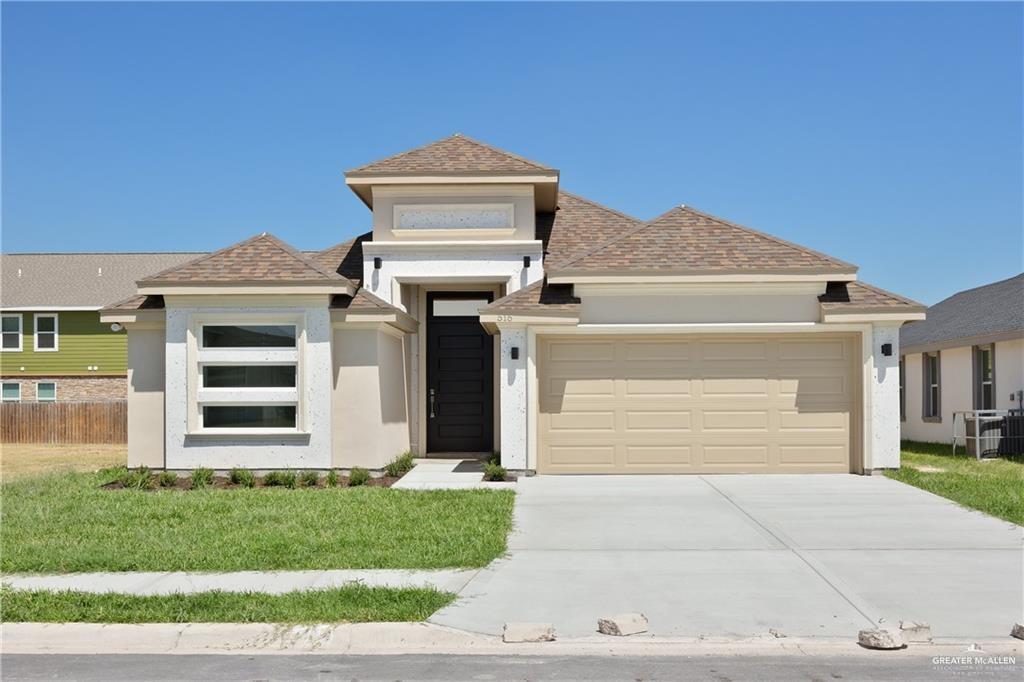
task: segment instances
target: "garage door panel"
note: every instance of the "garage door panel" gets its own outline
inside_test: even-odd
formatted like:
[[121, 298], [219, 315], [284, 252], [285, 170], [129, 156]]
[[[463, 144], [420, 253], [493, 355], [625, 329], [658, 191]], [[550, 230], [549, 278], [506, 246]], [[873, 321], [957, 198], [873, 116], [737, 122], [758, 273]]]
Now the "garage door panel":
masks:
[[[786, 337], [744, 339], [672, 337], [585, 340], [541, 338], [538, 346], [539, 372], [538, 468], [542, 473], [821, 472], [850, 471], [857, 398], [855, 387], [859, 347], [852, 336]], [[558, 354], [549, 350], [557, 344]]]

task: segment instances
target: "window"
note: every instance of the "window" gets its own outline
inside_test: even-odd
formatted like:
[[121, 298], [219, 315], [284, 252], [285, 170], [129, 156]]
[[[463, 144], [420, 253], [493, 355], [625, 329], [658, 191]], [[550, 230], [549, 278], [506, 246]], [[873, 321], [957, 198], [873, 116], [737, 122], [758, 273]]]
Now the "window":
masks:
[[905, 373], [905, 356], [900, 355], [898, 367], [899, 377], [899, 403], [900, 417], [901, 421], [906, 421], [906, 396]]
[[4, 314], [0, 320], [2, 324], [2, 351], [17, 352], [22, 350], [22, 314]]
[[52, 352], [58, 350], [58, 316], [55, 314], [36, 314], [34, 317], [35, 328], [34, 333], [34, 350], [38, 352]]
[[923, 379], [924, 383], [923, 392], [923, 419], [933, 421], [941, 421], [941, 397], [940, 356], [939, 352], [923, 353]]
[[56, 400], [56, 384], [53, 382], [40, 382], [36, 384], [36, 398], [38, 402], [52, 402]]
[[199, 315], [194, 320], [190, 345], [190, 363], [196, 389], [190, 407], [188, 429], [192, 433], [255, 435], [299, 431], [303, 424], [299, 385], [300, 343], [304, 338], [302, 332], [303, 315], [294, 313], [248, 315], [225, 314], [205, 321]]
[[989, 345], [974, 347], [974, 408], [984, 410], [995, 409], [994, 374], [994, 345]]
[[296, 387], [296, 366], [260, 366], [203, 366], [203, 386], [207, 388], [247, 388], [270, 387]]
[[208, 405], [203, 408], [205, 428], [296, 428], [296, 406], [271, 406], [267, 405], [251, 406], [214, 406]]
[[291, 325], [203, 325], [203, 348], [294, 348], [296, 344], [296, 327]]
[[19, 383], [12, 382], [10, 383], [4, 382], [2, 385], [2, 401], [7, 402], [18, 402], [21, 398], [21, 389]]

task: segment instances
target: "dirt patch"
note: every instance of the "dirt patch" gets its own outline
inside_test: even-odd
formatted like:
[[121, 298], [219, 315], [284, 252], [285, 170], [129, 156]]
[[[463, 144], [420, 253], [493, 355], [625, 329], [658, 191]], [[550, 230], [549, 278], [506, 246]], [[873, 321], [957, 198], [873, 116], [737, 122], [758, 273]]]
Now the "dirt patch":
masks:
[[19, 444], [1, 443], [0, 448], [0, 475], [4, 480], [63, 471], [92, 472], [100, 469], [126, 465], [127, 459], [127, 446], [107, 444]]
[[908, 465], [912, 468], [920, 472], [925, 473], [945, 473], [947, 469], [932, 466], [928, 465]]

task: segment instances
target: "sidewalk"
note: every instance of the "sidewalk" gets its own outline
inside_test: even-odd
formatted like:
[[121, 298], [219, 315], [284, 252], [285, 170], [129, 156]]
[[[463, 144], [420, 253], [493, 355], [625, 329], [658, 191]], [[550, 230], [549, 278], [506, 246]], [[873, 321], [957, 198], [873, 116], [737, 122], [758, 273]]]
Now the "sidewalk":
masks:
[[375, 569], [367, 570], [246, 571], [221, 573], [155, 572], [111, 572], [50, 575], [7, 575], [0, 577], [0, 582], [15, 589], [60, 591], [69, 590], [97, 593], [126, 593], [138, 595], [162, 595], [178, 593], [192, 593], [216, 590], [234, 592], [256, 592], [277, 594], [295, 591], [330, 588], [356, 583], [377, 587], [405, 588], [410, 587], [433, 587], [438, 590], [458, 593], [480, 569], [415, 570]]
[[434, 490], [439, 489], [510, 489], [515, 488], [516, 482], [490, 482], [482, 480], [483, 472], [482, 462], [471, 459], [416, 459], [416, 466], [391, 487], [398, 489]]

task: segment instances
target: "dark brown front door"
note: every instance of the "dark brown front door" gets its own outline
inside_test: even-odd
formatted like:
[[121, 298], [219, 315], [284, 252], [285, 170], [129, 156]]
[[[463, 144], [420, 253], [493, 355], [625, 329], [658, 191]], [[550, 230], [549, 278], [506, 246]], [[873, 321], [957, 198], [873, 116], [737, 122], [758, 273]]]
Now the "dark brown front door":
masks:
[[486, 452], [493, 450], [493, 340], [481, 326], [476, 309], [491, 300], [491, 293], [467, 292], [428, 292], [427, 341], [427, 452]]

